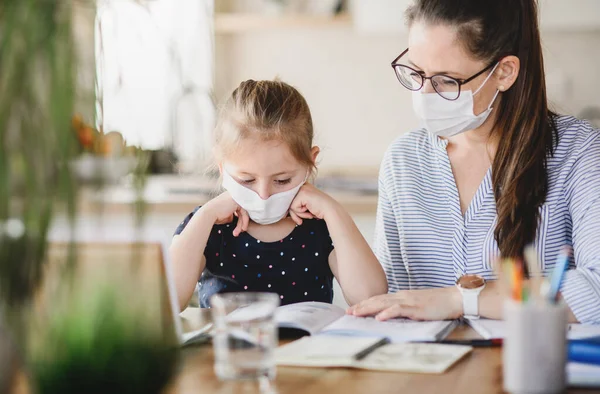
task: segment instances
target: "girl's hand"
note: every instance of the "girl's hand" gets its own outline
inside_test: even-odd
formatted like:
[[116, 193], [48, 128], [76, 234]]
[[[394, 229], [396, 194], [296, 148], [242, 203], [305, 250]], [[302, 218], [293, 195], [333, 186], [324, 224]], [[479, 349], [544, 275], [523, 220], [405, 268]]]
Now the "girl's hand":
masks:
[[234, 216], [238, 217], [238, 222], [232, 234], [237, 237], [243, 232], [247, 230], [249, 221], [250, 220], [247, 212], [243, 209], [235, 202], [227, 191], [205, 204], [201, 209], [210, 213], [214, 219], [214, 224], [221, 224], [232, 223]]
[[443, 288], [399, 291], [395, 293], [376, 296], [366, 300], [347, 309], [347, 314], [358, 316], [375, 316], [377, 320], [386, 320], [397, 317], [408, 318], [414, 320], [439, 320], [454, 319], [462, 316], [462, 298], [459, 291], [456, 287]]
[[290, 217], [299, 225], [301, 225], [303, 219], [312, 219], [316, 218], [321, 219], [325, 219], [326, 213], [330, 211], [335, 206], [336, 202], [329, 196], [312, 185], [307, 183], [301, 187], [298, 193], [292, 202], [290, 209]]

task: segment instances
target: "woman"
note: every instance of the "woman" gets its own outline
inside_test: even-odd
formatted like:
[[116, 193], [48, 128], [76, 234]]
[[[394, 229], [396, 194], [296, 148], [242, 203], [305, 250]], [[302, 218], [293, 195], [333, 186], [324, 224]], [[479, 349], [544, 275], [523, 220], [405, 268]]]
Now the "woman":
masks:
[[536, 4], [534, 0], [483, 1], [479, 0], [419, 0], [406, 12], [410, 29], [408, 47], [392, 64], [402, 85], [412, 91], [414, 108], [425, 127], [400, 137], [387, 151], [381, 167], [375, 249], [388, 277], [390, 294], [374, 297], [348, 309], [354, 315], [375, 315], [379, 318], [449, 319], [467, 315], [501, 319], [504, 294], [494, 281], [493, 262], [497, 256], [522, 257], [525, 245], [534, 244], [546, 275], [552, 268], [561, 248], [566, 244], [573, 245], [573, 257], [561, 288], [561, 294], [570, 310], [570, 321], [600, 324], [600, 132], [585, 122], [552, 113], [548, 107]]

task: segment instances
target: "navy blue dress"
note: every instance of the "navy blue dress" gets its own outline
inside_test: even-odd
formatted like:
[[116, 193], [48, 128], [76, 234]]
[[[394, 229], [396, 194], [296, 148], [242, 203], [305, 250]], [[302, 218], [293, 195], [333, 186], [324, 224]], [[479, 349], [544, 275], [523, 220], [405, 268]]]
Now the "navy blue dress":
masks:
[[[328, 258], [334, 247], [325, 220], [304, 220], [302, 226], [296, 226], [292, 232], [284, 238], [275, 242], [261, 242], [245, 232], [236, 237], [232, 235], [237, 221], [237, 217], [231, 224], [214, 225], [205, 248], [206, 266], [199, 279], [199, 302], [201, 307], [210, 307], [209, 298], [216, 293], [251, 291], [256, 292], [271, 292], [279, 294], [282, 305], [307, 301], [317, 301], [331, 303], [333, 299], [333, 274], [328, 263]], [[176, 230], [174, 234], [180, 234], [199, 207], [186, 217]]]

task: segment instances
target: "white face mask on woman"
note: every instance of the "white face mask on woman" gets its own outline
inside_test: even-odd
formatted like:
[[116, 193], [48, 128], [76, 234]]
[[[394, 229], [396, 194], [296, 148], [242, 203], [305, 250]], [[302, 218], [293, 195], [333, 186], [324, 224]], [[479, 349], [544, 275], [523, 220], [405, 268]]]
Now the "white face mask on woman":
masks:
[[230, 194], [233, 200], [243, 209], [247, 212], [251, 220], [259, 224], [263, 225], [275, 223], [281, 220], [287, 215], [292, 202], [295, 197], [308, 178], [308, 174], [300, 184], [292, 189], [271, 195], [268, 199], [264, 200], [254, 191], [240, 184], [228, 174], [226, 170], [223, 170], [223, 180], [222, 185]]
[[461, 91], [458, 99], [453, 101], [445, 99], [436, 93], [422, 93], [416, 90], [412, 94], [414, 111], [421, 120], [426, 130], [431, 133], [440, 137], [448, 138], [469, 130], [475, 129], [483, 124], [489, 116], [493, 108], [491, 107], [497, 96], [500, 90], [497, 90], [493, 98], [485, 111], [478, 115], [474, 115], [474, 105], [473, 96], [477, 94], [493, 74], [498, 65], [497, 63], [487, 77], [480, 86], [474, 93], [469, 90], [465, 91]]

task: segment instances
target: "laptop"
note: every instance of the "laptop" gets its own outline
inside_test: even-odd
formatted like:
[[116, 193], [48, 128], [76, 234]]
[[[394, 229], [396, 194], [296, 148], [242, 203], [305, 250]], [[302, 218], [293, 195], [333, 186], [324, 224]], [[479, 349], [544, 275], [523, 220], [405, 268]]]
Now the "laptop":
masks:
[[181, 345], [196, 344], [206, 342], [211, 338], [212, 322], [206, 320], [206, 314], [202, 312], [201, 308], [189, 307], [179, 314], [179, 305], [177, 297], [176, 288], [174, 277], [171, 267], [170, 258], [167, 248], [161, 244], [161, 248], [163, 255], [163, 261], [165, 277], [167, 281], [167, 286], [169, 295], [170, 307], [178, 340]]
[[[174, 331], [180, 345], [205, 342], [211, 338], [212, 323], [205, 318], [209, 316], [198, 308], [188, 308], [180, 314], [175, 284], [166, 243], [158, 241], [129, 242], [116, 240], [90, 241], [77, 241], [77, 261], [76, 274], [78, 285], [85, 289], [92, 287], [96, 283], [106, 281], [120, 287], [126, 302], [140, 304], [134, 307], [145, 313], [150, 313], [154, 321], [167, 331]], [[69, 242], [50, 242], [48, 253], [49, 262], [43, 292], [39, 295], [42, 300], [53, 300], [51, 295], [64, 286], [64, 268], [68, 258], [70, 247]]]

